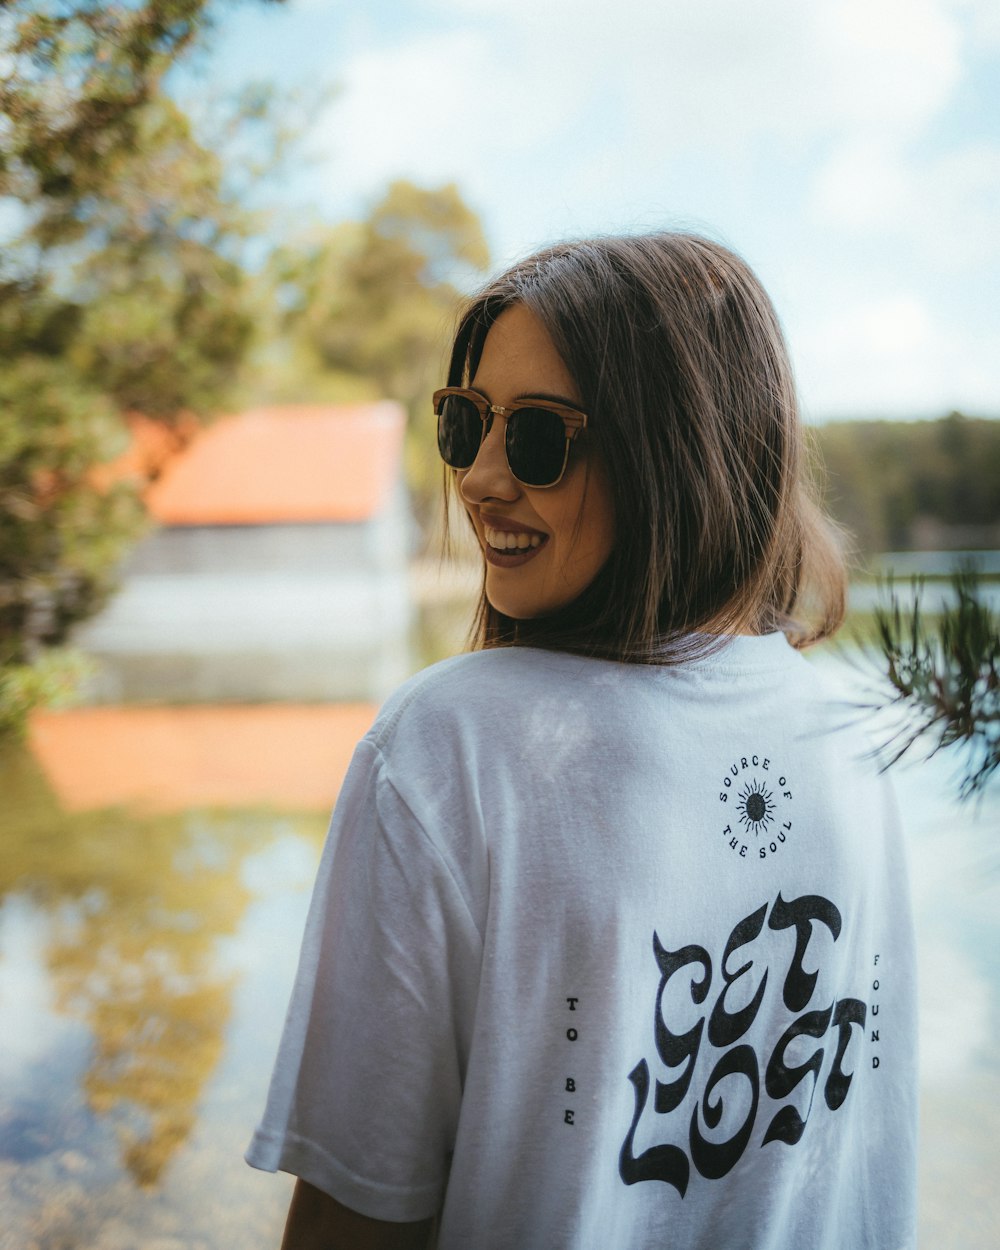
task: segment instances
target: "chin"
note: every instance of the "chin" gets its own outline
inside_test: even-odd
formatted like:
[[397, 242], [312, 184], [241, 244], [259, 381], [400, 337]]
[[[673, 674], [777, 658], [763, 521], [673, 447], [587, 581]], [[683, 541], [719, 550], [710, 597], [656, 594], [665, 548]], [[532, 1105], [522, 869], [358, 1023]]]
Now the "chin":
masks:
[[495, 611], [512, 620], [519, 621], [533, 620], [545, 613], [527, 609], [518, 604], [512, 604], [502, 600], [498, 600], [487, 595], [487, 600]]
[[526, 603], [518, 598], [501, 595], [493, 596], [487, 588], [486, 598], [495, 611], [515, 621], [524, 621], [535, 620], [553, 614], [567, 604], [570, 600], [540, 603], [536, 602]]
[[[569, 581], [553, 586], [548, 578], [542, 584], [532, 587], [524, 584], [512, 586], [501, 570], [501, 576], [487, 577], [484, 589], [486, 599], [495, 611], [513, 620], [520, 621], [536, 620], [553, 615], [570, 606], [586, 589], [586, 583], [578, 587]], [[490, 569], [490, 574], [497, 571]]]

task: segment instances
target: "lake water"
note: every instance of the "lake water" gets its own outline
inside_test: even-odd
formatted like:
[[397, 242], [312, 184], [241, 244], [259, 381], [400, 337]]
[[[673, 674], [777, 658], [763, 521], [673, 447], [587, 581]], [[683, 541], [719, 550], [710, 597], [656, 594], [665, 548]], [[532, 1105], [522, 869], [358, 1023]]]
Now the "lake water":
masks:
[[[350, 748], [374, 709], [158, 709], [91, 709], [39, 718], [29, 745], [0, 756], [0, 1250], [253, 1250], [278, 1247], [292, 1182], [246, 1168], [241, 1156], [262, 1104], [293, 973], [308, 894], [332, 800]], [[955, 802], [954, 761], [942, 756], [895, 773], [911, 850], [920, 947], [922, 1068], [921, 1238], [926, 1250], [984, 1250], [1000, 1243], [1000, 1047], [1000, 796], [997, 785], [976, 805]]]

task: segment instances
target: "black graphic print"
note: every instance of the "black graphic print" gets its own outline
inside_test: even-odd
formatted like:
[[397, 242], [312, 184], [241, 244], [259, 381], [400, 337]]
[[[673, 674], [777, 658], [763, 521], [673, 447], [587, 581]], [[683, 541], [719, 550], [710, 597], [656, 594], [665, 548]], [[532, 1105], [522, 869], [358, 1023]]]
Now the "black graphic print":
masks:
[[[579, 1028], [572, 1024], [567, 1027], [565, 1036], [568, 1042], [576, 1042], [579, 1037]], [[576, 1095], [576, 1079], [572, 1076], [567, 1076], [565, 1082], [565, 1095]], [[568, 1125], [574, 1125], [576, 1112], [574, 1107], [565, 1107], [563, 1122]], [[567, 1007], [570, 1012], [576, 1012], [579, 1001], [579, 996], [567, 996], [566, 1001]]]
[[775, 807], [772, 792], [755, 777], [740, 789], [737, 805], [740, 823], [747, 831], [757, 835], [766, 831], [769, 825], [773, 823]]
[[[871, 985], [871, 992], [873, 996], [871, 1004], [871, 1021], [872, 1025], [870, 1040], [873, 1048], [872, 1061], [872, 1068], [877, 1069], [880, 1065], [881, 1061], [879, 1053], [875, 1049], [880, 1041], [880, 1029], [876, 1026], [880, 1008], [880, 1002], [877, 996], [881, 987], [879, 975], [876, 975]], [[876, 970], [879, 964], [880, 954], [874, 954], [873, 966]]]
[[751, 753], [734, 759], [723, 774], [718, 794], [722, 817], [721, 832], [729, 849], [740, 858], [761, 861], [777, 854], [786, 843], [792, 831], [791, 801], [793, 796], [790, 780], [768, 755]]
[[[650, 1099], [650, 1068], [643, 1057], [627, 1076], [634, 1090], [634, 1114], [619, 1155], [619, 1174], [626, 1185], [657, 1179], [686, 1194], [692, 1166], [709, 1181], [725, 1176], [739, 1161], [750, 1142], [759, 1114], [768, 1116], [760, 1147], [776, 1141], [792, 1147], [801, 1140], [820, 1091], [828, 1112], [836, 1112], [847, 1099], [856, 1064], [851, 1043], [864, 1037], [867, 1003], [850, 997], [813, 1004], [818, 978], [816, 951], [839, 940], [843, 923], [839, 908], [821, 895], [805, 895], [787, 902], [780, 893], [769, 906], [766, 902], [736, 923], [715, 965], [707, 948], [693, 943], [669, 951], [654, 931], [651, 947], [660, 975], [653, 1012], [653, 1040], [659, 1061], [676, 1074], [669, 1081], [653, 1080], [652, 1114], [666, 1117], [656, 1138], [665, 1138], [636, 1155], [635, 1138]], [[760, 1055], [745, 1039], [766, 1001], [770, 1019], [790, 1018], [768, 1055]], [[687, 999], [696, 1010], [695, 1023], [683, 1030], [671, 1028], [671, 1018], [691, 1019]], [[692, 1090], [695, 1094], [689, 1119], [677, 1111]], [[785, 933], [795, 941], [779, 943], [771, 935]], [[707, 1135], [723, 1124], [723, 1141]], [[706, 1077], [703, 1072], [715, 1053], [719, 1052]], [[701, 1057], [701, 1082], [693, 1081]], [[800, 1039], [814, 1039], [811, 1052]], [[801, 1085], [809, 1089], [804, 1106]], [[767, 809], [755, 808], [762, 820]], [[730, 1124], [741, 1113], [742, 1122]]]

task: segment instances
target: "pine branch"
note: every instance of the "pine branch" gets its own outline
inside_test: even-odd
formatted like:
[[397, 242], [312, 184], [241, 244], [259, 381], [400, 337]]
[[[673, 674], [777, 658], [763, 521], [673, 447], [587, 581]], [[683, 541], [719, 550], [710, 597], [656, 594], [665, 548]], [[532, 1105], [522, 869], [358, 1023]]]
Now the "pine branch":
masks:
[[1000, 619], [983, 600], [978, 573], [971, 567], [962, 567], [950, 577], [956, 602], [943, 605], [935, 626], [928, 624], [922, 609], [923, 580], [912, 580], [913, 604], [905, 613], [890, 579], [888, 605], [876, 606], [875, 617], [878, 643], [885, 665], [885, 675], [895, 694], [885, 707], [898, 709], [903, 714], [903, 723], [885, 744], [891, 767], [919, 741], [929, 746], [929, 755], [963, 742], [971, 752], [960, 787], [960, 798], [967, 799], [981, 791], [1000, 764]]

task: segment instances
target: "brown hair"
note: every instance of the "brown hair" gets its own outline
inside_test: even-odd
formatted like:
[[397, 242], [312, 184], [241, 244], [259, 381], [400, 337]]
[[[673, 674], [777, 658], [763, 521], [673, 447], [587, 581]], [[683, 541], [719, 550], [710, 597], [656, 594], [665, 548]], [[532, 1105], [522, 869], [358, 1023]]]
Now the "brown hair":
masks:
[[832, 635], [844, 616], [845, 576], [836, 529], [817, 506], [805, 464], [803, 436], [787, 349], [772, 304], [747, 264], [720, 244], [686, 233], [656, 233], [557, 244], [511, 267], [474, 297], [461, 315], [452, 351], [448, 385], [467, 385], [476, 371], [487, 333], [502, 311], [522, 303], [543, 323], [573, 377], [591, 419], [584, 436], [587, 452], [601, 458], [609, 481], [616, 522], [615, 548], [593, 582], [571, 605], [544, 617], [519, 621], [502, 615], [481, 596], [471, 642], [476, 649], [520, 643], [634, 662], [668, 663], [711, 648], [715, 635], [783, 631], [801, 648]]

